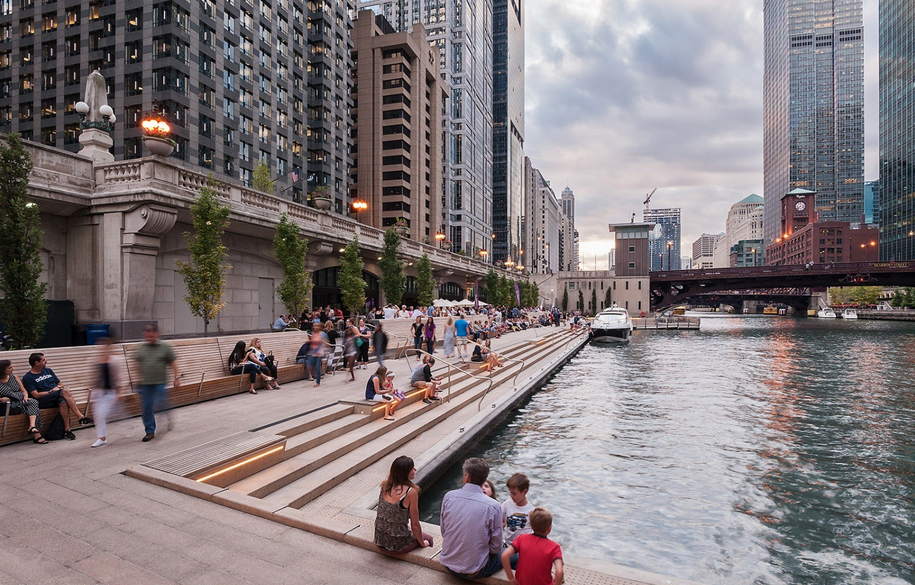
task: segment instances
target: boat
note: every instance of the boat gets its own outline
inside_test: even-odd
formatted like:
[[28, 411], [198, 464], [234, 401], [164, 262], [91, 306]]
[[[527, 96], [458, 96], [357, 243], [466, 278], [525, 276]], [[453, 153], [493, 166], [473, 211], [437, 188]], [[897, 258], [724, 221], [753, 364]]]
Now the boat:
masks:
[[763, 311], [763, 314], [768, 315], [777, 315], [778, 313], [778, 308], [774, 306], [766, 306]]
[[834, 319], [837, 317], [835, 313], [832, 308], [828, 307], [824, 307], [817, 311], [817, 318], [829, 318]]
[[591, 324], [591, 341], [598, 343], [603, 343], [624, 342], [629, 341], [633, 327], [631, 319], [627, 309], [614, 305], [597, 314]]
[[842, 319], [858, 319], [857, 311], [853, 308], [845, 308], [842, 314]]
[[672, 312], [673, 312], [674, 315], [685, 315], [687, 308], [684, 304], [683, 306], [679, 306], [674, 308]]

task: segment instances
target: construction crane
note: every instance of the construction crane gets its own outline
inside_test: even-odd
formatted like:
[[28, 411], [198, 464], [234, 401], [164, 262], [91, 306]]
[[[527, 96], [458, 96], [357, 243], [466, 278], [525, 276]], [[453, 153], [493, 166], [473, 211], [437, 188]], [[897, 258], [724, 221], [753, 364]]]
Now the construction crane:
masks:
[[653, 195], [657, 190], [657, 188], [655, 188], [650, 192], [652, 193], [647, 194], [645, 201], [644, 199], [645, 211], [649, 210], [649, 206], [650, 200]]

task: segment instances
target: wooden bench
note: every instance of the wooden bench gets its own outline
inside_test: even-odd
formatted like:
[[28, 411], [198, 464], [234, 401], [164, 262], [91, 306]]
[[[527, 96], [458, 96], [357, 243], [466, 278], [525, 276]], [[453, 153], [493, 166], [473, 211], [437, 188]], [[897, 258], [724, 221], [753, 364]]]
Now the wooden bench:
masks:
[[[233, 336], [167, 340], [175, 353], [181, 380], [180, 389], [170, 391], [169, 402], [172, 407], [185, 405], [244, 392], [248, 389], [248, 374], [232, 375], [227, 366], [228, 358], [237, 341], [250, 342], [251, 337]], [[14, 373], [18, 378], [29, 371], [28, 356], [34, 351], [44, 352], [49, 366], [73, 395], [81, 411], [92, 417], [89, 390], [94, 382], [95, 370], [94, 366], [100, 348], [93, 346], [70, 347], [12, 351], [0, 353], [0, 358], [13, 361]], [[280, 383], [294, 381], [305, 377], [301, 365], [295, 363], [296, 352], [309, 336], [306, 332], [290, 331], [261, 338], [264, 350], [274, 352]], [[139, 396], [135, 394], [138, 383], [138, 372], [134, 357], [136, 349], [141, 343], [115, 344], [115, 349], [125, 357], [127, 368], [125, 375], [130, 388], [124, 404], [127, 413], [132, 416], [140, 414]], [[0, 404], [0, 414], [3, 418], [0, 434], [0, 445], [27, 440], [28, 418], [23, 414], [10, 414], [10, 405]], [[58, 408], [42, 409], [43, 432], [58, 413]], [[76, 420], [71, 417], [71, 428], [77, 428]]]

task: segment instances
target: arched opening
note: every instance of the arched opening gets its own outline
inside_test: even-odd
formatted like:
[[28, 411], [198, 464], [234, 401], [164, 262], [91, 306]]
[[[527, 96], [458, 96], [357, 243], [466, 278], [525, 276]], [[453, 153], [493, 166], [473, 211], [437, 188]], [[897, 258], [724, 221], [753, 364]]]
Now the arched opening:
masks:
[[439, 286], [439, 294], [438, 298], [455, 301], [459, 301], [464, 299], [464, 288], [456, 282], [446, 282]]
[[[330, 267], [313, 272], [313, 306], [322, 307], [329, 305], [335, 308], [340, 308], [345, 310], [342, 303], [342, 296], [338, 284], [339, 267]], [[373, 309], [378, 305], [379, 297], [379, 279], [372, 274], [363, 270], [362, 277], [366, 284], [366, 309]]]

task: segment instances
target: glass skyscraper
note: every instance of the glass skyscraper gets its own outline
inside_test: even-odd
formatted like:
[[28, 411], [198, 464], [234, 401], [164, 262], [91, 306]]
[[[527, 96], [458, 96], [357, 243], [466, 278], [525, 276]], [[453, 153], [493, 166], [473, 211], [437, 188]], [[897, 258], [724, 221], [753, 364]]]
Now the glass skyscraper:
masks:
[[816, 209], [820, 221], [838, 221], [859, 222], [864, 212], [864, 57], [862, 0], [764, 0], [765, 61], [764, 82], [764, 195], [765, 199], [764, 236], [768, 246], [779, 236], [779, 202], [784, 195], [797, 187], [816, 192]]
[[649, 271], [676, 270], [681, 270], [681, 208], [666, 208], [664, 209], [646, 209], [643, 213], [643, 222], [655, 224], [653, 231], [649, 235]]
[[915, 175], [910, 164], [915, 164], [915, 84], [915, 5], [909, 0], [881, 0], [879, 6], [880, 50], [879, 62], [880, 74], [880, 121], [879, 254], [880, 260], [915, 260]]
[[[428, 42], [440, 50], [443, 79], [450, 89], [450, 98], [443, 116], [445, 153], [429, 153], [444, 158], [442, 194], [443, 206], [442, 227], [452, 242], [452, 249], [471, 255], [482, 249], [492, 250], [492, 201], [493, 59], [493, 0], [358, 0], [359, 9], [370, 9], [383, 16], [399, 31], [408, 31], [414, 22], [424, 23]], [[434, 224], [438, 218], [429, 218]]]

